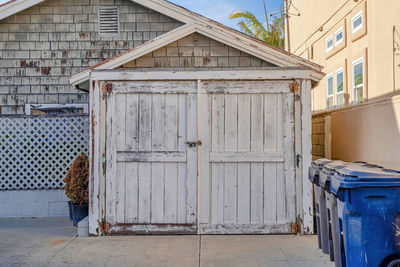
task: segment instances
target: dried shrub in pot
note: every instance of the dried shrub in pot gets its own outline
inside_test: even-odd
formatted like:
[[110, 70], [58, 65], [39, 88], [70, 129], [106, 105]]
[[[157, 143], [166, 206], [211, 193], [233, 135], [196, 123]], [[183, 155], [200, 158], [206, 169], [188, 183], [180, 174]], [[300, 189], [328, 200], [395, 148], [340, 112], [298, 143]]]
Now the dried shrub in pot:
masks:
[[86, 154], [83, 153], [77, 157], [72, 164], [64, 179], [65, 184], [64, 188], [66, 192], [67, 197], [76, 204], [81, 205], [88, 203], [88, 190], [89, 168], [89, 162]]

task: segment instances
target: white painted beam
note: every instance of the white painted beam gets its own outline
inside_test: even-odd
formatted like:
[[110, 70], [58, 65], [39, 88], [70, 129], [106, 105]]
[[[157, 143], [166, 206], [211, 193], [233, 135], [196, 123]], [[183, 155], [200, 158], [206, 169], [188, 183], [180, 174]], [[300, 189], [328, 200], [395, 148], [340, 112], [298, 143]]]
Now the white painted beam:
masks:
[[196, 70], [190, 71], [180, 70], [172, 71], [168, 70], [164, 71], [155, 70], [143, 71], [127, 71], [123, 70], [117, 71], [92, 71], [90, 78], [92, 80], [115, 81], [135, 81], [133, 80], [142, 81], [151, 80], [155, 81], [166, 80], [282, 80], [305, 79], [311, 79], [311, 70], [300, 68], [270, 68], [272, 69], [254, 70], [249, 69], [247, 70], [225, 70], [221, 69], [211, 70]]

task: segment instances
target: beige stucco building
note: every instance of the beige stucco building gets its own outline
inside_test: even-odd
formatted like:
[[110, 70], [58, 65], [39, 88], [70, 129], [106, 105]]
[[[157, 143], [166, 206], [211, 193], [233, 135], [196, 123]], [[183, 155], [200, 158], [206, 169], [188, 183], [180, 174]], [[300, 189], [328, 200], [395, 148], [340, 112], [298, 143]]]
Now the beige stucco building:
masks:
[[400, 0], [292, 0], [289, 6], [290, 13], [289, 22], [289, 49], [293, 53], [324, 66], [325, 78], [312, 90], [313, 128], [313, 156], [324, 157], [349, 161], [360, 160], [376, 163], [395, 168], [400, 166], [400, 14]]

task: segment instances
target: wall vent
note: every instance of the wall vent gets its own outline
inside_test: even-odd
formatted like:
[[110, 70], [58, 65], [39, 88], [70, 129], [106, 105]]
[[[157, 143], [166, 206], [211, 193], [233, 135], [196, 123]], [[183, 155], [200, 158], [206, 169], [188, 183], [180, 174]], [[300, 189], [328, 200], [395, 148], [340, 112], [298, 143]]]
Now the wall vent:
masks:
[[119, 33], [119, 11], [118, 7], [115, 7], [111, 6], [109, 7], [100, 7], [99, 10], [99, 33], [106, 36], [111, 35], [118, 35]]

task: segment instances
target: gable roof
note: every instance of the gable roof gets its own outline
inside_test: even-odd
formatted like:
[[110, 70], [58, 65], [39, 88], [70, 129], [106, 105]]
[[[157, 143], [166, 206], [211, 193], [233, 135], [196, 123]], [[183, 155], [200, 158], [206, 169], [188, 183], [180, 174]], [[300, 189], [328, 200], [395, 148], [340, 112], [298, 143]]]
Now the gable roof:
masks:
[[[315, 75], [314, 80], [319, 81], [322, 77], [321, 66], [294, 55], [284, 50], [276, 48], [245, 34], [230, 28], [168, 1], [162, 0], [130, 0], [136, 3], [182, 22], [185, 24], [152, 40], [142, 45], [124, 52], [117, 56], [106, 60], [90, 68], [72, 76], [70, 80], [72, 84], [76, 85], [89, 79], [89, 74], [91, 69], [113, 69], [168, 44], [195, 32], [202, 34], [210, 38], [228, 45], [281, 67], [306, 67], [312, 70]], [[0, 6], [0, 20], [45, 1], [46, 0], [12, 0]]]
[[77, 85], [89, 80], [91, 70], [108, 70], [117, 68], [129, 62], [139, 58], [147, 54], [187, 36], [193, 33], [198, 33], [242, 51], [280, 67], [304, 67], [308, 68], [313, 72], [312, 79], [317, 82], [323, 77], [320, 66], [284, 51], [268, 45], [262, 42], [252, 38], [248, 38], [246, 35], [236, 31], [232, 31], [223, 27], [216, 25], [205, 25], [200, 22], [194, 22], [189, 24], [186, 24], [164, 34], [141, 45], [126, 51], [114, 57], [110, 58], [80, 72], [70, 77], [70, 81], [73, 85]]

